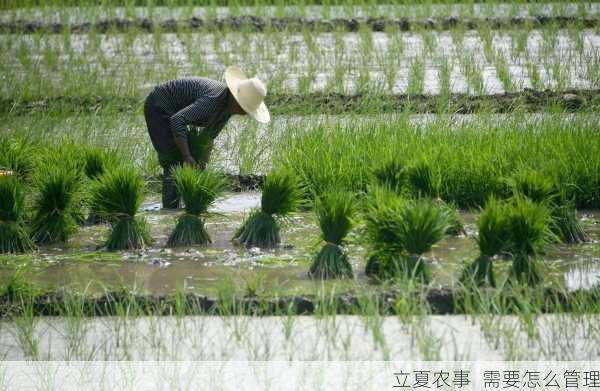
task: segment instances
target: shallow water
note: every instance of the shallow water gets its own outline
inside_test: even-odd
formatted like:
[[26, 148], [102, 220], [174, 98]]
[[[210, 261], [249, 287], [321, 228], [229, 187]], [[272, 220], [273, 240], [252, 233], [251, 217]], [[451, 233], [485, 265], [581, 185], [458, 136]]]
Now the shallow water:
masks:
[[[129, 252], [107, 252], [99, 250], [107, 230], [104, 226], [83, 227], [75, 236], [66, 248], [46, 247], [30, 255], [0, 257], [0, 280], [4, 280], [13, 273], [14, 267], [21, 263], [32, 264], [28, 273], [32, 281], [49, 288], [66, 287], [72, 289], [96, 292], [123, 287], [149, 293], [171, 293], [178, 289], [213, 295], [229, 280], [241, 292], [258, 289], [262, 291], [283, 294], [309, 294], [321, 287], [322, 282], [310, 280], [307, 273], [312, 257], [320, 248], [319, 234], [315, 219], [310, 213], [297, 213], [282, 223], [282, 247], [272, 250], [248, 249], [230, 242], [234, 233], [249, 211], [259, 205], [259, 194], [254, 192], [227, 195], [220, 199], [210, 211], [214, 213], [207, 221], [207, 229], [214, 242], [206, 247], [171, 249], [163, 248], [179, 212], [156, 211], [159, 205], [156, 199], [149, 199], [144, 205], [142, 214], [148, 222], [155, 242], [147, 249]], [[584, 212], [582, 220], [592, 241], [583, 244], [552, 246], [543, 257], [546, 261], [547, 278], [568, 289], [589, 288], [598, 283], [600, 274], [600, 228], [598, 212]], [[465, 262], [473, 260], [477, 256], [475, 215], [462, 212], [461, 217], [468, 233], [464, 236], [446, 237], [426, 256], [433, 272], [433, 286], [448, 286], [454, 283]], [[351, 280], [325, 282], [325, 286], [341, 291], [367, 286], [372, 282], [363, 274], [367, 249], [355, 231], [349, 235], [347, 248], [356, 276]], [[497, 260], [498, 269], [502, 274], [509, 268], [509, 262]]]
[[[553, 360], [596, 360], [600, 358], [598, 330], [592, 325], [599, 320], [597, 315], [578, 317], [563, 314], [538, 316], [530, 319], [521, 319], [511, 316], [427, 316], [400, 318], [371, 316], [281, 317], [200, 316], [189, 317], [166, 317], [40, 318], [32, 321], [22, 320], [16, 322], [0, 321], [0, 346], [4, 354], [1, 360], [21, 360], [33, 357], [43, 360], [315, 360]], [[32, 354], [31, 346], [35, 346], [38, 352]], [[27, 329], [28, 338], [20, 338]]]

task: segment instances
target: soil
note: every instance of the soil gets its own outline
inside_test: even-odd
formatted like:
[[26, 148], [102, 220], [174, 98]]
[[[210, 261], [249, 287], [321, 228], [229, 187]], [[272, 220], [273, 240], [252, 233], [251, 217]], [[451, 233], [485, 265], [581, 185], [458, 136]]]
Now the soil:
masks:
[[384, 31], [388, 29], [397, 29], [404, 31], [425, 29], [436, 30], [445, 30], [453, 28], [476, 29], [482, 27], [501, 29], [526, 26], [531, 28], [552, 25], [560, 28], [576, 25], [581, 28], [594, 28], [600, 25], [600, 19], [593, 17], [553, 16], [540, 15], [528, 17], [469, 18], [445, 17], [420, 19], [396, 18], [351, 18], [313, 19], [298, 17], [270, 18], [248, 15], [246, 16], [231, 16], [224, 18], [208, 19], [193, 17], [186, 19], [172, 19], [156, 22], [148, 18], [119, 18], [105, 19], [92, 23], [88, 22], [68, 24], [58, 23], [47, 23], [28, 20], [20, 20], [0, 23], [0, 33], [35, 33], [40, 32], [59, 33], [67, 29], [74, 33], [86, 33], [92, 30], [102, 33], [113, 31], [121, 32], [134, 29], [152, 32], [158, 28], [164, 32], [176, 32], [183, 29], [215, 31], [216, 30], [240, 30], [261, 31], [269, 29], [275, 30], [298, 31], [310, 30], [319, 32], [340, 31], [354, 32], [366, 28], [375, 31]]

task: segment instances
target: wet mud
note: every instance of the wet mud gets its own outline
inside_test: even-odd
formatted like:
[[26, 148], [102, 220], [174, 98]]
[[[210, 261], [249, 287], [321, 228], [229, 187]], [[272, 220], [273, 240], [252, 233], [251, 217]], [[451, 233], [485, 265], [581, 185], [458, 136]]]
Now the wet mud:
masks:
[[[550, 108], [571, 112], [594, 112], [600, 105], [600, 89], [569, 89], [561, 91], [524, 89], [520, 92], [483, 95], [475, 95], [463, 93], [453, 93], [445, 95], [416, 94], [380, 95], [359, 94], [351, 95], [336, 93], [317, 92], [306, 94], [274, 94], [267, 97], [265, 101], [274, 115], [282, 115], [304, 113], [318, 113], [324, 115], [338, 115], [352, 113], [364, 114], [385, 113], [395, 113], [407, 110], [414, 114], [432, 114], [452, 112], [456, 114], [495, 113], [509, 113], [517, 111], [534, 113], [546, 111]], [[104, 108], [121, 112], [138, 110], [142, 103], [141, 99], [119, 96], [58, 96], [51, 99], [29, 100], [0, 99], [0, 114], [26, 115], [32, 112], [95, 113]], [[249, 178], [249, 185], [253, 186], [254, 178]]]
[[482, 27], [502, 29], [527, 27], [533, 28], [551, 25], [560, 28], [575, 26], [582, 28], [594, 28], [600, 25], [600, 19], [595, 17], [551, 16], [541, 15], [526, 17], [468, 18], [454, 16], [419, 19], [375, 17], [367, 18], [349, 18], [315, 19], [299, 17], [287, 17], [277, 18], [246, 15], [244, 16], [231, 16], [223, 18], [207, 18], [193, 17], [185, 19], [169, 19], [161, 21], [155, 21], [149, 18], [117, 18], [105, 19], [95, 22], [71, 23], [47, 23], [28, 20], [18, 20], [0, 23], [0, 33], [60, 33], [67, 30], [73, 33], [86, 33], [92, 31], [103, 33], [113, 31], [122, 32], [131, 30], [175, 32], [183, 30], [203, 30], [210, 31], [221, 30], [234, 31], [238, 30], [253, 31], [278, 30], [293, 31], [311, 31], [320, 32], [341, 31], [354, 32], [365, 28], [374, 31], [384, 31], [388, 29], [406, 31], [427, 29], [432, 30], [446, 30], [454, 28], [477, 29]]

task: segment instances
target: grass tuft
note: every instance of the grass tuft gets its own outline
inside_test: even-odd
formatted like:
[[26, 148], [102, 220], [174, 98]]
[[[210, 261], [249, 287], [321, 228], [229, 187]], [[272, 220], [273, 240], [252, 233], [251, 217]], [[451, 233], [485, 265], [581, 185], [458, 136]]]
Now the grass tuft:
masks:
[[95, 181], [92, 188], [92, 203], [94, 207], [106, 221], [110, 222], [112, 228], [105, 245], [108, 250], [135, 249], [142, 248], [151, 241], [147, 226], [143, 220], [136, 217], [137, 212], [143, 200], [144, 190], [144, 180], [134, 168], [127, 166], [121, 166], [106, 172]]
[[179, 217], [175, 228], [171, 234], [167, 242], [167, 246], [172, 247], [194, 245], [205, 245], [212, 242], [205, 228], [203, 217], [207, 212], [209, 207], [222, 192], [225, 188], [226, 182], [223, 176], [213, 171], [208, 170], [200, 171], [194, 168], [187, 166], [182, 166], [177, 168], [174, 172], [174, 179], [179, 193], [184, 201], [185, 207], [185, 214]]
[[12, 175], [0, 175], [0, 253], [18, 253], [30, 250], [34, 247], [26, 228], [25, 223], [24, 200], [23, 186], [18, 178]]
[[321, 230], [322, 238], [326, 243], [315, 257], [309, 271], [310, 276], [323, 279], [332, 278], [350, 278], [354, 275], [347, 255], [341, 246], [344, 239], [350, 231], [352, 227], [352, 216], [354, 212], [353, 204], [354, 200], [350, 193], [338, 191], [332, 191], [318, 198], [316, 202], [315, 209]]

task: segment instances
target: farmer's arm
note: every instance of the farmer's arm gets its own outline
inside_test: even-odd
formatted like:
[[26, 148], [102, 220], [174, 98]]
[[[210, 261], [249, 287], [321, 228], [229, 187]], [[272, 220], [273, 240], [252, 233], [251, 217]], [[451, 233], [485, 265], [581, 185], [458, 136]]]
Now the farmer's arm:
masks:
[[170, 127], [176, 144], [185, 162], [195, 165], [197, 164], [190, 151], [187, 136], [187, 126], [190, 125], [203, 126], [207, 121], [212, 111], [212, 107], [202, 99], [198, 99], [193, 103], [182, 109], [170, 117]]

